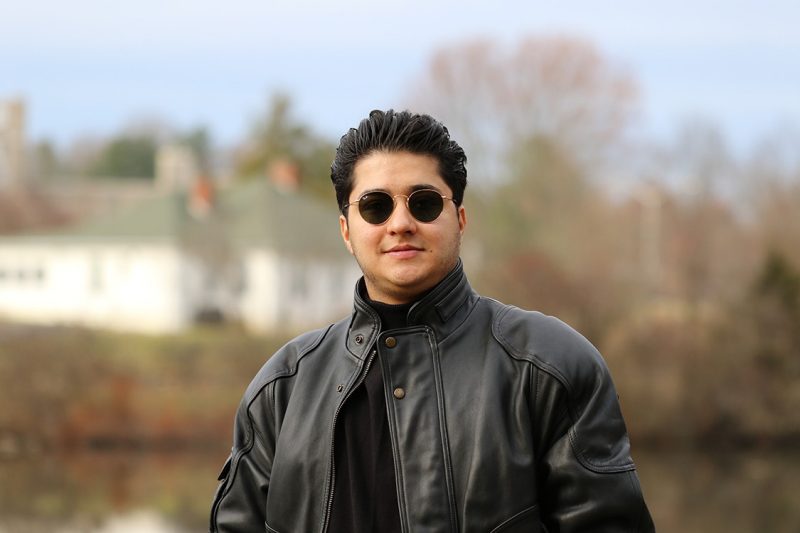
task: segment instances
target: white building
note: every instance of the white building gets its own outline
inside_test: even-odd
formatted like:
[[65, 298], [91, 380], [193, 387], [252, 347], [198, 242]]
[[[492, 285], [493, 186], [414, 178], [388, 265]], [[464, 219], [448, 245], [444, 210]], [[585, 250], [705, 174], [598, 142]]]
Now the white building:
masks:
[[303, 196], [279, 190], [267, 182], [254, 182], [227, 190], [217, 197], [207, 183], [200, 181], [191, 193], [171, 193], [146, 201], [113, 216], [96, 219], [63, 233], [0, 237], [0, 319], [41, 323], [61, 323], [154, 333], [177, 332], [199, 321], [218, 319], [241, 321], [250, 329], [262, 332], [293, 330], [322, 325], [351, 311], [354, 284], [360, 272], [340, 240], [335, 206], [325, 206]]

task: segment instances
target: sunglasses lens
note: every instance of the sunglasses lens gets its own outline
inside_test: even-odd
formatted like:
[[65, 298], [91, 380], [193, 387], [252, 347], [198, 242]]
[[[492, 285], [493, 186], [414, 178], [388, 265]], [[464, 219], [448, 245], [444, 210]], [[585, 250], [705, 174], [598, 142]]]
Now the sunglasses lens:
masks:
[[409, 209], [412, 215], [418, 220], [425, 223], [431, 222], [437, 218], [441, 213], [443, 209], [443, 200], [440, 194], [435, 191], [429, 190], [420, 190], [411, 194], [408, 200]]
[[394, 200], [388, 193], [380, 192], [370, 192], [361, 197], [358, 203], [359, 211], [362, 218], [367, 222], [373, 224], [380, 224], [386, 221], [390, 216], [394, 207]]
[[[377, 191], [364, 194], [358, 201], [359, 213], [366, 222], [377, 225], [386, 222], [392, 214], [395, 206], [395, 199], [386, 192]], [[411, 215], [420, 222], [427, 223], [434, 221], [441, 213], [443, 209], [443, 198], [438, 192], [431, 190], [419, 190], [411, 194], [408, 198], [408, 205]]]

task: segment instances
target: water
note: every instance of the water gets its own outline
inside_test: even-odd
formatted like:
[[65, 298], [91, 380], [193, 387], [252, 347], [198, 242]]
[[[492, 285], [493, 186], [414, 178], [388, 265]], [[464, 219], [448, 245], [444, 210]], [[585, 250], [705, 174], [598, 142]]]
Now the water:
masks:
[[0, 462], [0, 532], [90, 532], [95, 533], [144, 531], [151, 533], [194, 531], [207, 531], [211, 499], [217, 484], [216, 478], [225, 458], [225, 453], [193, 453], [142, 454], [97, 453], [62, 456], [44, 456], [34, 459]]
[[[193, 452], [160, 454], [102, 453], [42, 457], [0, 462], [0, 533], [77, 532], [104, 533], [181, 533], [189, 531], [206, 531], [210, 501], [217, 483], [216, 477], [225, 457], [224, 452], [204, 453]], [[745, 533], [797, 533], [800, 529], [800, 453], [737, 453], [713, 454], [635, 451], [644, 492], [659, 532]]]
[[789, 453], [768, 452], [736, 453], [724, 453], [710, 450], [704, 454], [676, 453], [636, 453], [643, 490], [658, 530], [663, 532], [800, 533], [800, 451]]

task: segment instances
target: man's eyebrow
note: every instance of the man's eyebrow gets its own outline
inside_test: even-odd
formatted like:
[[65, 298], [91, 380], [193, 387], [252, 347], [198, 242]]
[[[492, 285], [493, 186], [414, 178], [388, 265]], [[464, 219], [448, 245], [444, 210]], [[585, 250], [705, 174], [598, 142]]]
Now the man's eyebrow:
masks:
[[365, 190], [360, 192], [358, 195], [359, 198], [367, 194], [376, 192], [380, 192], [389, 193], [388, 189], [382, 188], [373, 188], [369, 189], [365, 189]]
[[414, 192], [418, 190], [434, 190], [440, 193], [442, 193], [441, 192], [440, 188], [434, 185], [430, 184], [426, 184], [422, 183], [424, 184], [419, 184], [415, 185], [410, 188], [410, 192]]

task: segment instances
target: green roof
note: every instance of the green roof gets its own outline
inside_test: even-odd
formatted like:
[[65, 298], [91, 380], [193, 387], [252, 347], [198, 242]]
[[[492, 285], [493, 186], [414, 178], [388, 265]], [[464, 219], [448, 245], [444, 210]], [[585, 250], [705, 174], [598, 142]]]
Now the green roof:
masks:
[[309, 254], [314, 255], [346, 252], [339, 232], [338, 211], [333, 203], [329, 206], [317, 200], [298, 194], [281, 191], [260, 179], [226, 191], [220, 201], [221, 216], [228, 218], [231, 238], [238, 244], [257, 245], [294, 254]]
[[173, 193], [144, 200], [117, 212], [94, 218], [79, 224], [63, 233], [65, 237], [94, 239], [98, 238], [121, 239], [141, 239], [145, 240], [156, 239], [164, 239], [171, 240], [177, 238], [191, 216], [185, 210], [186, 195]]
[[214, 243], [241, 248], [255, 247], [271, 249], [288, 255], [320, 256], [343, 255], [347, 253], [339, 235], [338, 212], [332, 202], [330, 206], [302, 194], [281, 192], [264, 179], [258, 179], [217, 191], [214, 209], [205, 216], [197, 217], [188, 212], [186, 193], [170, 193], [147, 199], [125, 209], [86, 221], [70, 228], [55, 233], [22, 235], [2, 238], [7, 242], [65, 243], [80, 242], [165, 242], [183, 243], [192, 246]]

